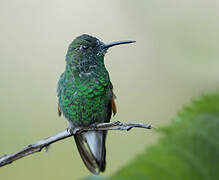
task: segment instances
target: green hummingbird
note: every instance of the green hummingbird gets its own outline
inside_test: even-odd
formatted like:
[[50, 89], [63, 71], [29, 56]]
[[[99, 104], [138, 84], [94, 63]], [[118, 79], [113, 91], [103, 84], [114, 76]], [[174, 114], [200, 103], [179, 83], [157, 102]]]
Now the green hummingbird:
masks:
[[[109, 122], [111, 118], [112, 113], [115, 115], [117, 111], [115, 103], [115, 96], [113, 92], [113, 87], [107, 70], [104, 63], [104, 57], [108, 49], [111, 47], [122, 44], [134, 43], [136, 41], [118, 41], [105, 44], [98, 39], [87, 34], [83, 34], [72, 41], [68, 48], [66, 56], [66, 66], [65, 70], [61, 75], [58, 84], [57, 92], [58, 96], [58, 112], [60, 117], [62, 113], [68, 121], [70, 130], [76, 127], [85, 127], [95, 123]], [[106, 131], [90, 131], [75, 135], [74, 137], [78, 150], [83, 161], [86, 166], [92, 173], [97, 174], [105, 170], [106, 162], [106, 149], [105, 145], [107, 133]]]

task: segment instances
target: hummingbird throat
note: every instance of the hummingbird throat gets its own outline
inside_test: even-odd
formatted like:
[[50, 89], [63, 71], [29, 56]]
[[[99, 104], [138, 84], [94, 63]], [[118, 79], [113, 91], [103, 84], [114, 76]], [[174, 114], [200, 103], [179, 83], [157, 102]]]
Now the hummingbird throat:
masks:
[[96, 71], [97, 67], [97, 63], [93, 60], [89, 59], [83, 59], [78, 65], [79, 72], [82, 73], [90, 73]]

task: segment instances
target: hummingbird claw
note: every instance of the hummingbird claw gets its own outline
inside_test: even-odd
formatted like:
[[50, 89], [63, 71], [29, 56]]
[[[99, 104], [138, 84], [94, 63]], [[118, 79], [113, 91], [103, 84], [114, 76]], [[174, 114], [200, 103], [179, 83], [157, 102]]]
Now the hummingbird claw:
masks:
[[68, 126], [67, 131], [68, 133], [72, 135], [76, 134], [75, 133], [74, 129], [73, 129], [69, 127]]
[[93, 129], [91, 130], [96, 130], [97, 128], [98, 123], [96, 122], [92, 124], [89, 126]]
[[71, 134], [71, 130], [68, 126], [67, 131], [70, 135]]

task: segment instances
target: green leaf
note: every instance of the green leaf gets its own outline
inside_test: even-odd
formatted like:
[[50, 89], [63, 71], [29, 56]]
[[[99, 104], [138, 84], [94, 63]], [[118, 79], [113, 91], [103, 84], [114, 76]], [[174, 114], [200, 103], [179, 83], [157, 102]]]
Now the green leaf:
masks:
[[114, 180], [155, 180], [208, 180], [219, 179], [219, 102], [219, 95], [215, 95], [207, 96], [203, 97], [199, 100], [193, 102], [190, 106], [184, 107], [175, 120], [167, 127], [160, 130], [163, 134], [163, 136], [156, 145], [151, 147], [146, 150], [134, 160], [121, 169], [109, 179]]

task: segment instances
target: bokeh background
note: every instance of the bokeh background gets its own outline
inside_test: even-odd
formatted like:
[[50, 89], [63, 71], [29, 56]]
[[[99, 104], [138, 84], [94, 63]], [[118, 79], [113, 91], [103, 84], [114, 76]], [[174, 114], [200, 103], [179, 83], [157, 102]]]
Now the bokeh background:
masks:
[[[52, 0], [39, 1], [29, 0], [0, 0], [0, 115], [0, 155], [16, 151], [31, 143], [54, 134], [67, 127], [67, 120], [57, 117], [57, 107], [56, 86], [60, 75], [65, 67], [65, 56], [68, 45], [76, 36], [85, 33], [95, 36], [105, 42], [128, 39], [137, 41], [136, 44], [126, 45], [110, 49], [106, 55], [105, 62], [111, 76], [117, 98], [118, 114], [112, 119], [127, 122], [141, 122], [150, 123], [157, 127], [165, 126], [174, 118], [178, 110], [184, 105], [200, 95], [210, 92], [215, 92], [219, 87], [219, 20], [219, 3], [215, 0], [206, 1], [202, 0], [167, 1], [157, 0], [150, 1], [140, 0], [135, 1], [127, 0], [119, 0], [103, 1], [99, 0], [87, 1], [78, 1], [68, 0], [64, 1]], [[51, 146], [48, 153], [42, 152], [22, 159], [0, 169], [0, 178], [6, 180], [19, 179], [69, 179], [73, 180], [83, 178], [90, 174], [86, 169], [81, 160], [72, 137]], [[104, 177], [112, 174], [142, 151], [146, 147], [157, 141], [157, 133], [153, 131], [135, 129], [127, 133], [115, 131], [109, 133], [107, 141], [107, 168]]]

